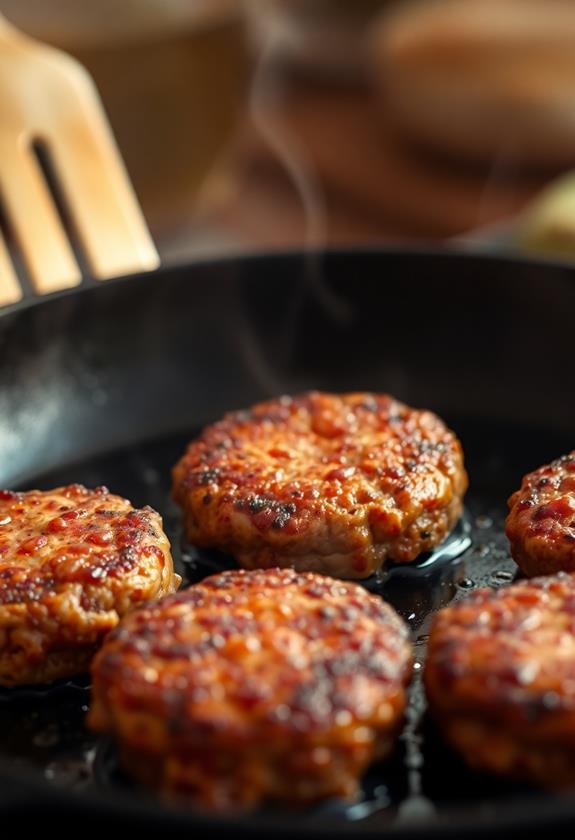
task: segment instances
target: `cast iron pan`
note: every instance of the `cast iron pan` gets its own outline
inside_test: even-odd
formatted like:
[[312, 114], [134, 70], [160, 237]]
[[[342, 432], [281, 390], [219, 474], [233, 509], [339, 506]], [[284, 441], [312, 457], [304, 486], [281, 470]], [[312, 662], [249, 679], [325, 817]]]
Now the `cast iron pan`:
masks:
[[388, 391], [413, 406], [428, 407], [445, 418], [463, 441], [471, 483], [464, 519], [444, 546], [412, 567], [397, 568], [365, 585], [389, 599], [412, 626], [416, 657], [416, 678], [403, 732], [393, 758], [367, 773], [361, 800], [349, 807], [333, 802], [303, 812], [272, 810], [231, 820], [165, 806], [121, 776], [113, 745], [90, 734], [83, 725], [90, 695], [87, 677], [48, 688], [0, 691], [0, 817], [17, 816], [20, 824], [39, 819], [86, 819], [91, 827], [127, 825], [162, 830], [217, 830], [234, 836], [381, 833], [393, 837], [490, 833], [575, 826], [575, 801], [470, 772], [441, 740], [427, 716], [419, 681], [430, 614], [479, 585], [506, 586], [516, 574], [502, 531], [507, 499], [525, 472], [573, 448], [575, 400], [571, 371], [575, 310], [575, 272], [563, 266], [455, 254], [389, 251], [268, 256], [201, 263], [62, 294], [41, 302], [27, 301], [0, 314], [0, 486], [46, 488], [77, 480], [91, 487], [103, 483], [138, 505], [149, 503], [162, 513], [180, 571], [188, 583], [230, 563], [229, 557], [195, 552], [181, 541], [177, 512], [169, 499], [170, 469], [191, 437], [226, 411], [272, 396], [311, 389]]

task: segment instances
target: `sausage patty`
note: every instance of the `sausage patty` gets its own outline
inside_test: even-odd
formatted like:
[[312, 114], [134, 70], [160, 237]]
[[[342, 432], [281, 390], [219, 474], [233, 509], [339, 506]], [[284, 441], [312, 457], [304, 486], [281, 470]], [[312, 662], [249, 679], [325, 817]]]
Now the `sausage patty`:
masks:
[[174, 468], [174, 497], [183, 509], [187, 539], [195, 545], [220, 549], [235, 556], [243, 567], [291, 566], [301, 570], [312, 570], [346, 578], [366, 578], [389, 560], [404, 564], [442, 542], [460, 516], [467, 481], [460, 442], [433, 413], [409, 408], [388, 395], [357, 393], [342, 396], [313, 392], [295, 398], [284, 397], [256, 405], [251, 410], [231, 413], [204, 431]]
[[174, 573], [168, 540], [163, 532], [161, 517], [150, 508], [136, 510], [124, 499], [111, 494], [105, 487], [89, 490], [78, 484], [49, 491], [12, 492], [0, 490], [0, 686], [47, 682], [86, 671], [95, 650], [105, 635], [132, 606], [176, 589], [180, 579]]
[[356, 584], [341, 582], [310, 573], [276, 569], [228, 571], [211, 577], [185, 591], [131, 612], [108, 637], [93, 663], [93, 704], [88, 718], [91, 728], [113, 733], [119, 743], [122, 765], [137, 779], [167, 795], [209, 808], [248, 808], [270, 799], [302, 804], [326, 797], [349, 797], [357, 791], [359, 776], [374, 757], [388, 753], [405, 706], [405, 688], [411, 672], [411, 653], [406, 626], [391, 607]]
[[575, 450], [525, 476], [520, 489], [510, 497], [508, 503], [510, 511], [506, 521], [506, 534], [510, 541], [512, 557], [527, 577], [537, 574], [549, 574], [559, 571], [575, 571]]
[[435, 618], [430, 635], [425, 680], [430, 707], [449, 741], [460, 751], [471, 766], [552, 787], [575, 787], [575, 576], [561, 573], [556, 577], [537, 578], [497, 590], [480, 589], [465, 600], [443, 610]]

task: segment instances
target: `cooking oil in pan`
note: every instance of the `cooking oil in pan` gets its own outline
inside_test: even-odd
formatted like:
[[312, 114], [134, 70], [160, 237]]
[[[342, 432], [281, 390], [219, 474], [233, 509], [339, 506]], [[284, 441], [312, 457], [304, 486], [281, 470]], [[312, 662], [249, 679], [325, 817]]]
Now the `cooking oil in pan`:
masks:
[[[368, 588], [391, 602], [411, 627], [415, 659], [414, 674], [404, 728], [392, 757], [371, 767], [365, 777], [361, 795], [356, 803], [326, 803], [316, 810], [292, 818], [320, 822], [323, 815], [347, 822], [377, 819], [389, 827], [411, 823], [423, 826], [464, 806], [478, 815], [522, 794], [521, 788], [470, 771], [444, 743], [427, 715], [421, 679], [431, 619], [436, 610], [481, 586], [509, 586], [516, 574], [504, 534], [505, 501], [528, 468], [549, 458], [549, 452], [524, 454], [525, 440], [542, 440], [542, 436], [520, 436], [495, 428], [488, 437], [483, 424], [475, 430], [460, 424], [456, 431], [465, 444], [471, 480], [464, 517], [444, 544], [412, 565], [391, 566], [364, 583]], [[89, 701], [89, 680], [79, 679], [44, 688], [0, 690], [0, 756], [17, 768], [27, 767], [53, 784], [105, 792], [113, 789], [135, 798], [139, 790], [121, 776], [114, 747], [86, 730], [84, 721]], [[160, 511], [173, 548], [175, 564], [187, 585], [222, 568], [234, 566], [231, 559], [215, 552], [196, 551], [182, 541], [179, 512], [170, 500], [170, 471], [192, 435], [186, 434], [132, 447], [70, 466], [43, 477], [33, 477], [27, 485], [48, 488], [78, 481], [92, 487], [104, 483], [114, 492], [129, 498], [136, 506], [148, 504]], [[551, 455], [568, 450], [568, 442], [547, 442]], [[489, 439], [497, 457], [485, 457], [485, 440]]]

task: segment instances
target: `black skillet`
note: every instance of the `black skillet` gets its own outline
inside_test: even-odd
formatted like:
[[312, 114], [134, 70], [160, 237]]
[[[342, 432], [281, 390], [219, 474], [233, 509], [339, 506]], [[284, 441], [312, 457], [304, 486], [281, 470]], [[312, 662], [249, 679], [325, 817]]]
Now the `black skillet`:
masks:
[[[412, 405], [434, 409], [451, 424], [463, 442], [471, 482], [464, 520], [444, 547], [412, 567], [392, 569], [386, 577], [366, 584], [389, 599], [411, 624], [420, 674], [429, 618], [435, 609], [479, 585], [506, 586], [516, 573], [502, 531], [506, 499], [525, 472], [574, 447], [575, 391], [570, 373], [575, 322], [575, 271], [563, 266], [457, 254], [389, 250], [267, 256], [210, 262], [112, 282], [40, 301], [29, 300], [0, 314], [0, 486], [45, 488], [76, 480], [91, 486], [103, 483], [138, 504], [150, 503], [163, 514], [179, 567], [188, 583], [229, 562], [229, 558], [194, 551], [181, 543], [177, 514], [169, 498], [170, 468], [197, 430], [226, 411], [270, 396], [312, 389], [388, 391]], [[476, 834], [575, 827], [575, 800], [470, 773], [443, 743], [426, 715], [417, 677], [403, 734], [392, 760], [373, 768], [365, 778], [361, 800], [347, 808], [335, 802], [303, 812], [269, 809], [246, 818], [224, 819], [165, 806], [121, 777], [112, 745], [87, 733], [83, 721], [90, 697], [86, 679], [44, 689], [0, 691], [0, 820], [16, 817], [22, 826], [39, 818], [91, 825], [225, 833], [235, 836], [377, 834], [393, 837]]]

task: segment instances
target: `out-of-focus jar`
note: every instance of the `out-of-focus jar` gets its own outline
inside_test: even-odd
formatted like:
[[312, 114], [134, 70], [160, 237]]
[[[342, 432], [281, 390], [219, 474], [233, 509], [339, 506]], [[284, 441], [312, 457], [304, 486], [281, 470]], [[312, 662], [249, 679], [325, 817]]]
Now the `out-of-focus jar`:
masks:
[[3, 0], [2, 13], [23, 31], [72, 54], [82, 62], [96, 82], [125, 161], [153, 233], [161, 238], [163, 231], [181, 223], [189, 215], [199, 186], [225, 149], [244, 106], [249, 67], [241, 0], [70, 0]]

